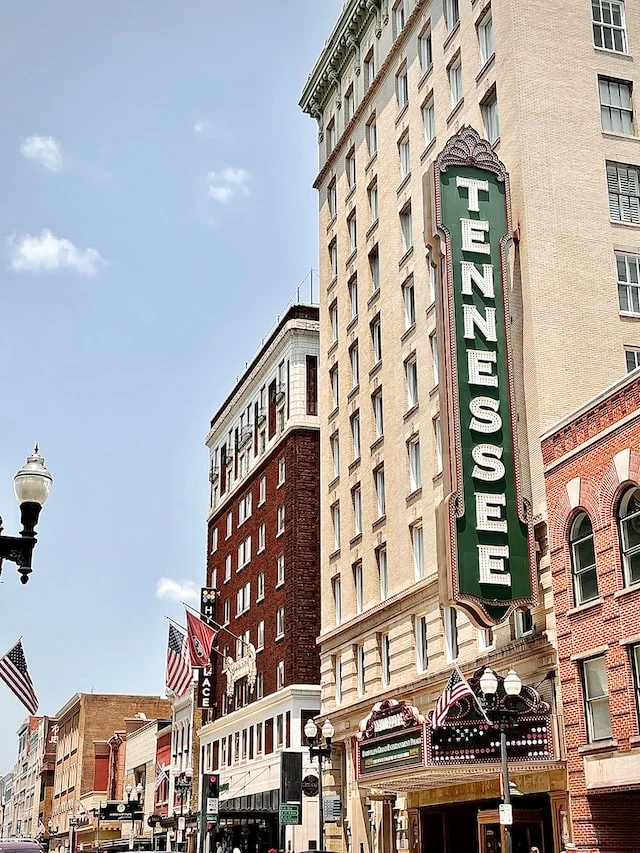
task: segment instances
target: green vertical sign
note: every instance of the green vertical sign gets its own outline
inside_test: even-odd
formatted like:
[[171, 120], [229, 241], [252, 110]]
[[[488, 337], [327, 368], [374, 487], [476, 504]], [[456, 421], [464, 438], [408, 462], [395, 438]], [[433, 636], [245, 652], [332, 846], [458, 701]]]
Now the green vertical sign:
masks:
[[439, 334], [446, 372], [441, 391], [441, 412], [448, 440], [447, 497], [438, 517], [443, 526], [449, 576], [449, 598], [467, 611], [476, 623], [487, 627], [505, 620], [514, 609], [534, 603], [533, 529], [529, 504], [522, 498], [516, 445], [514, 396], [510, 345], [506, 249], [510, 234], [509, 186], [507, 173], [488, 143], [471, 128], [465, 128], [449, 141], [434, 165], [435, 223], [445, 243], [446, 277], [442, 283]]

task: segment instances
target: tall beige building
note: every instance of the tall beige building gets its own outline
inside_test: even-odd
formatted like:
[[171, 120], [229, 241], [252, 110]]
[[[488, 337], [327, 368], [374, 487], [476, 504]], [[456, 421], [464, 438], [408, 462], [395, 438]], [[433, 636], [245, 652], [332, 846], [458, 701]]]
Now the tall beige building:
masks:
[[[558, 853], [571, 838], [559, 688], [548, 674], [556, 665], [555, 627], [549, 570], [540, 435], [548, 427], [640, 363], [640, 156], [632, 98], [636, 74], [633, 54], [640, 39], [640, 9], [620, 0], [568, 0], [560, 4], [506, 0], [348, 0], [304, 88], [300, 106], [318, 122], [321, 286], [320, 382], [322, 541], [322, 705], [336, 729], [328, 787], [343, 802], [340, 822], [326, 826], [326, 847], [348, 851], [493, 851], [501, 837], [497, 809], [501, 794], [495, 764], [428, 767], [428, 761], [383, 760], [395, 744], [381, 741], [377, 770], [365, 769], [357, 733], [367, 730], [373, 737], [393, 730], [397, 707], [412, 708], [417, 732], [456, 664], [467, 677], [487, 664], [503, 675], [513, 665], [526, 685], [536, 686], [552, 708], [553, 754], [537, 762], [513, 762], [512, 779], [523, 796], [515, 801], [514, 850], [536, 846]], [[532, 497], [538, 558], [538, 605], [492, 630], [481, 631], [441, 597], [435, 533], [435, 509], [444, 498], [440, 411], [436, 296], [443, 283], [442, 245], [433, 237], [428, 172], [446, 141], [469, 124], [489, 140], [510, 174], [514, 238], [508, 253], [516, 407], [522, 474]]]

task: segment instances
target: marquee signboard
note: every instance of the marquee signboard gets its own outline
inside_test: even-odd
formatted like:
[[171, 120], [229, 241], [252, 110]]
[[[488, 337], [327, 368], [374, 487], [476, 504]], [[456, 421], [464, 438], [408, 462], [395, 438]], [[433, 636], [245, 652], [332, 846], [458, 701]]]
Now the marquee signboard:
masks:
[[356, 742], [358, 777], [387, 771], [402, 770], [407, 767], [424, 765], [425, 751], [425, 719], [415, 707], [399, 700], [386, 700], [375, 705], [369, 715], [360, 724]]
[[439, 335], [444, 376], [441, 385], [441, 412], [445, 466], [445, 499], [438, 509], [439, 536], [442, 554], [448, 566], [448, 599], [465, 610], [477, 625], [488, 628], [505, 620], [513, 610], [535, 603], [535, 555], [531, 507], [522, 495], [515, 431], [516, 418], [510, 338], [506, 249], [511, 236], [508, 174], [487, 141], [481, 139], [475, 130], [467, 126], [449, 140], [433, 166], [434, 222], [443, 245], [446, 271], [440, 294]]

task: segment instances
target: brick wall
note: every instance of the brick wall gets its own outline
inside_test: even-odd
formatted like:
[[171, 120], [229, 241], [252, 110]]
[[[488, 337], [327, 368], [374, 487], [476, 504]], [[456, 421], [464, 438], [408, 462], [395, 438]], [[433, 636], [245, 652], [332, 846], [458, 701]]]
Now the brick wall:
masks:
[[[640, 767], [640, 733], [628, 639], [640, 641], [640, 584], [625, 588], [616, 515], [622, 495], [631, 484], [640, 484], [640, 379], [630, 380], [543, 440], [554, 599], [557, 624], [559, 661], [574, 841], [580, 851], [639, 851], [640, 779], [624, 791], [601, 788], [586, 791], [585, 760], [601, 761], [604, 766], [624, 753]], [[613, 741], [588, 744], [582, 681], [582, 660], [590, 654], [605, 653]], [[593, 527], [599, 598], [578, 607], [574, 594], [569, 539], [572, 522], [581, 510], [589, 514]]]

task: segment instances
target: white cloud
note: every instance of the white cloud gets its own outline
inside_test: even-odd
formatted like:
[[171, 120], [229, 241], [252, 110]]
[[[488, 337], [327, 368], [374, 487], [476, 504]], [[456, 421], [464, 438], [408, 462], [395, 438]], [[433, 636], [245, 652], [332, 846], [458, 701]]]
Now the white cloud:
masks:
[[200, 589], [194, 582], [187, 580], [178, 581], [165, 577], [158, 579], [156, 590], [156, 598], [165, 599], [178, 602], [182, 601], [186, 602], [199, 600], [200, 596]]
[[25, 158], [36, 161], [46, 169], [55, 173], [59, 173], [62, 171], [63, 163], [62, 151], [60, 142], [51, 136], [42, 137], [33, 135], [26, 138], [21, 144], [20, 151]]
[[8, 239], [11, 262], [11, 267], [16, 271], [53, 271], [65, 268], [72, 269], [81, 275], [94, 275], [100, 265], [105, 263], [97, 250], [92, 248], [78, 249], [69, 239], [56, 237], [47, 229], [43, 229], [39, 236], [25, 235], [19, 238], [13, 235]]
[[207, 177], [208, 183], [208, 196], [219, 202], [224, 203], [228, 202], [232, 197], [239, 193], [249, 195], [250, 191], [248, 185], [250, 177], [249, 172], [242, 168], [227, 167], [220, 172], [210, 172]]
[[196, 134], [200, 134], [204, 133], [209, 130], [210, 126], [210, 122], [205, 119], [197, 119], [194, 124], [194, 131]]

